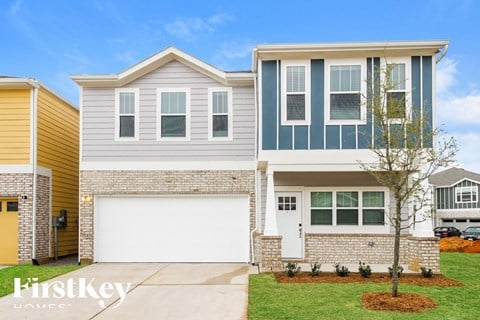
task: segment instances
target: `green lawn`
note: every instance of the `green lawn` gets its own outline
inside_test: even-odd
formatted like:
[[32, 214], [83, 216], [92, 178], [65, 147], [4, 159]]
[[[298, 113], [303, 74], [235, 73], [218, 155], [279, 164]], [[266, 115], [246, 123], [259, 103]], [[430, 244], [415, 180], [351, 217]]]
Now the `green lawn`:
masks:
[[[39, 278], [38, 283], [55, 277], [78, 269], [84, 266], [78, 266], [80, 265], [56, 266], [45, 266], [24, 265], [14, 266], [2, 269], [0, 269], [0, 297], [14, 292], [14, 278], [18, 277], [23, 279], [30, 278]], [[22, 281], [23, 284], [26, 281]]]
[[272, 274], [251, 275], [249, 287], [249, 319], [290, 319], [294, 320], [319, 319], [353, 319], [358, 320], [367, 319], [371, 320], [380, 319], [417, 319], [421, 320], [436, 319], [477, 319], [480, 315], [480, 254], [456, 253], [441, 253], [441, 272], [451, 278], [461, 281], [466, 286], [462, 287], [424, 287], [409, 285], [400, 285], [400, 292], [411, 292], [423, 294], [435, 300], [439, 305], [436, 309], [421, 313], [401, 313], [370, 311], [363, 308], [360, 300], [363, 292], [389, 291], [389, 285], [373, 284], [369, 285], [359, 284], [277, 284]]

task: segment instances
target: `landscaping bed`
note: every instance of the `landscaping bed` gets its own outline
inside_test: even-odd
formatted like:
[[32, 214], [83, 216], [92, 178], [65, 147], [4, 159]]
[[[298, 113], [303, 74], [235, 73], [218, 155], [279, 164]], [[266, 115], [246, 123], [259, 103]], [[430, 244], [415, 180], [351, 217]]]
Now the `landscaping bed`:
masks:
[[480, 240], [475, 241], [465, 240], [459, 237], [449, 237], [440, 239], [439, 243], [440, 251], [443, 252], [455, 252], [476, 253], [480, 253]]
[[[358, 273], [351, 273], [347, 276], [343, 277], [338, 276], [334, 273], [321, 272], [318, 276], [313, 276], [308, 272], [299, 272], [293, 277], [289, 277], [284, 273], [278, 272], [274, 274], [278, 283], [356, 283], [379, 284], [391, 284], [391, 279], [388, 273], [374, 273], [368, 278], [364, 278]], [[430, 278], [425, 278], [420, 274], [408, 274], [403, 273], [399, 279], [400, 283], [422, 286], [440, 286], [444, 287], [459, 286], [463, 286], [463, 284], [457, 280], [451, 279], [441, 274], [435, 274]]]
[[399, 293], [398, 297], [392, 298], [390, 292], [370, 292], [362, 294], [362, 303], [365, 308], [370, 310], [383, 311], [412, 312], [421, 312], [432, 309], [437, 307], [437, 303], [428, 297], [419, 294], [411, 293]]

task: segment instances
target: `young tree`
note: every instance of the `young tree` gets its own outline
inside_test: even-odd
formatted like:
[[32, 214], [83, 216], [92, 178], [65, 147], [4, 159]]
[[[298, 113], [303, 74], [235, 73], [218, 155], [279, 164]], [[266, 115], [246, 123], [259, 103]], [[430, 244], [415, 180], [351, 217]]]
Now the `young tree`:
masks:
[[401, 79], [398, 64], [388, 64], [375, 72], [374, 84], [367, 99], [367, 106], [373, 115], [374, 137], [370, 144], [370, 149], [377, 157], [377, 163], [359, 163], [368, 172], [382, 185], [390, 189], [395, 199], [395, 205], [387, 216], [394, 231], [394, 247], [392, 272], [392, 284], [391, 293], [392, 297], [398, 297], [398, 277], [401, 233], [403, 229], [408, 229], [414, 224], [431, 218], [432, 206], [432, 197], [428, 185], [428, 178], [441, 167], [445, 167], [452, 164], [457, 150], [456, 143], [453, 137], [446, 139], [441, 136], [441, 131], [437, 128], [433, 128], [430, 119], [416, 106], [411, 107], [406, 92], [398, 89], [405, 88], [405, 79]]

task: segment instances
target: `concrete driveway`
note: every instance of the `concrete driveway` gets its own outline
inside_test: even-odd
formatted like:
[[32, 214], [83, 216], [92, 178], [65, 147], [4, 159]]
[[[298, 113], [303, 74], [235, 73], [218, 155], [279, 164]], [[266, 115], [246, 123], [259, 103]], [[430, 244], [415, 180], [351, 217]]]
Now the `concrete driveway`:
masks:
[[150, 263], [118, 263], [110, 264], [104, 263], [91, 265], [71, 273], [46, 281], [50, 287], [46, 288], [40, 284], [21, 291], [21, 297], [7, 296], [0, 299], [0, 319], [39, 319], [43, 320], [68, 319], [77, 320], [94, 319], [247, 319], [248, 273], [256, 269], [245, 264], [192, 264], [188, 263], [174, 264]]

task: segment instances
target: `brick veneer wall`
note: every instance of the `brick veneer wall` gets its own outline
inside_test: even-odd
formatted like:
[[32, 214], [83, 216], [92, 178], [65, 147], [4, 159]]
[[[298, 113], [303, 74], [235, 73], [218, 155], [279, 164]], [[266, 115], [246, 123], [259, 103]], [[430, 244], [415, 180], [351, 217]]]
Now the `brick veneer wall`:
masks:
[[215, 195], [242, 194], [249, 195], [250, 225], [250, 230], [255, 229], [255, 212], [256, 208], [255, 183], [255, 170], [198, 170], [178, 171], [126, 170], [124, 171], [80, 171], [80, 196], [87, 195], [92, 197], [91, 201], [80, 203], [80, 260], [85, 263], [92, 262], [93, 256], [94, 230], [93, 221], [94, 195]]
[[50, 206], [50, 178], [45, 176], [37, 175], [37, 188], [36, 211], [36, 258], [40, 260], [48, 259], [50, 252], [49, 248], [50, 232], [50, 214], [49, 210]]
[[[18, 214], [18, 263], [30, 263], [32, 258], [32, 237], [33, 223], [32, 219], [33, 201], [33, 174], [25, 173], [10, 173], [6, 174], [0, 174], [0, 196], [6, 198], [17, 198], [19, 203]], [[49, 216], [50, 178], [41, 175], [37, 175], [37, 201], [36, 232], [36, 248], [37, 258], [43, 259], [48, 258], [49, 252]]]
[[[311, 263], [315, 262], [326, 263], [357, 263], [360, 261], [370, 264], [393, 264], [393, 258], [394, 235], [356, 234], [305, 234], [305, 262]], [[410, 265], [418, 265], [432, 268], [435, 272], [439, 272], [439, 252], [438, 239], [434, 238], [418, 238], [404, 235], [401, 237], [400, 250], [400, 263]]]
[[281, 243], [282, 236], [260, 236], [261, 259], [260, 266], [260, 272], [282, 271]]

